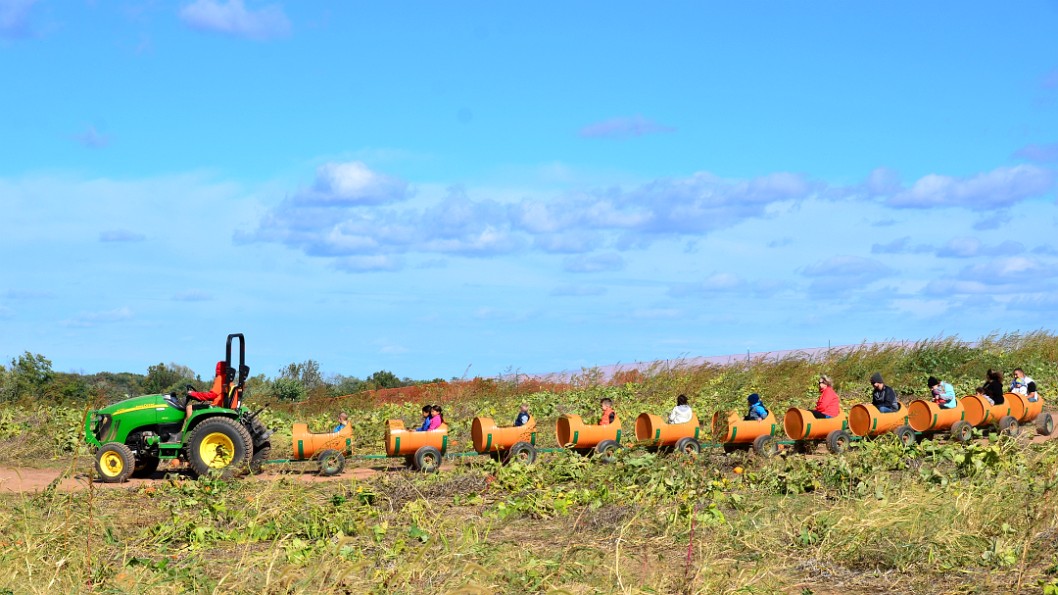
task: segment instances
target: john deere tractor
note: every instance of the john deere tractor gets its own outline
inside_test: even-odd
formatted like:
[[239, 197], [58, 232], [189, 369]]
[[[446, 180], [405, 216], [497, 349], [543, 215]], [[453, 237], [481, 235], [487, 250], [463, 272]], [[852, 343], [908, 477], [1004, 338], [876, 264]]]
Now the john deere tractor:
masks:
[[[250, 369], [245, 364], [245, 341], [242, 333], [228, 335], [225, 360], [218, 363], [211, 393], [217, 397], [211, 402], [201, 402], [175, 393], [146, 395], [128, 399], [88, 413], [85, 420], [85, 440], [96, 452], [96, 472], [103, 482], [124, 482], [130, 477], [148, 477], [155, 472], [162, 460], [177, 459], [188, 462], [195, 476], [216, 473], [226, 478], [245, 470], [258, 471], [271, 452], [270, 437], [272, 433], [256, 418], [258, 411], [252, 413], [242, 405], [242, 392]], [[238, 368], [232, 367], [232, 339], [238, 339]], [[190, 399], [192, 408], [190, 416], [185, 413]]]

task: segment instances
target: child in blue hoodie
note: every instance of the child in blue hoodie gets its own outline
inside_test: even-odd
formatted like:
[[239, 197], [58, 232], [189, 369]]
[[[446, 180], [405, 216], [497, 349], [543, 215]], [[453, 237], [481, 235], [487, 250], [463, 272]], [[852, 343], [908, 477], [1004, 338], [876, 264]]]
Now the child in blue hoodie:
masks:
[[748, 415], [744, 419], [748, 421], [751, 420], [764, 420], [768, 415], [768, 411], [764, 406], [758, 393], [753, 393], [748, 396], [747, 400], [749, 405]]

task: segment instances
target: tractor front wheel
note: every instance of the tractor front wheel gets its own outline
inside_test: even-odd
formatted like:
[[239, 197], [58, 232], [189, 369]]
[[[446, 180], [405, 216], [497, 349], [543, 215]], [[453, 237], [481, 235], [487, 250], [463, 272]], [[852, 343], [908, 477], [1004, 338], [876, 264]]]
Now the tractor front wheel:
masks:
[[106, 483], [121, 483], [127, 481], [135, 467], [135, 458], [130, 448], [123, 443], [111, 442], [103, 445], [96, 454], [96, 471], [101, 480]]
[[251, 451], [251, 439], [247, 430], [239, 423], [231, 419], [223, 417], [212, 417], [198, 424], [193, 431], [188, 445], [191, 467], [196, 475], [201, 476], [214, 472], [225, 478], [233, 477], [238, 470], [249, 462]]

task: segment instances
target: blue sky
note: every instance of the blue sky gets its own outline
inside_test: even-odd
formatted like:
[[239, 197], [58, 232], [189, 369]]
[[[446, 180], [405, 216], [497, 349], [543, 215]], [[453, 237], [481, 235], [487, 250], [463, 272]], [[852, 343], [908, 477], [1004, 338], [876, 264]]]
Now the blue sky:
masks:
[[1055, 330], [1058, 301], [1058, 2], [812, 2], [477, 2], [409, 3], [219, 0], [184, 2], [0, 0], [0, 251], [0, 358], [40, 352], [60, 371], [145, 371], [150, 364], [176, 362], [208, 375], [229, 332], [246, 332], [250, 368], [273, 377], [284, 364], [315, 358], [326, 373], [364, 377], [380, 369], [415, 378], [552, 372], [618, 363], [956, 335], [970, 340], [993, 332]]

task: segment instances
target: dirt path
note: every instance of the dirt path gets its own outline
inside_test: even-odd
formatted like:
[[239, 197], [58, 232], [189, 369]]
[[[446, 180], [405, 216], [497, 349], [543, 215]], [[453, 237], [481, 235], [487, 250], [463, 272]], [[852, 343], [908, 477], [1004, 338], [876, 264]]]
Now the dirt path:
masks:
[[[57, 491], [66, 492], [88, 489], [91, 479], [84, 469], [49, 469], [0, 467], [0, 495], [18, 493], [33, 493], [42, 491], [55, 482]], [[320, 477], [309, 463], [301, 470], [289, 465], [286, 469], [274, 468], [247, 480], [252, 481], [273, 481], [280, 478], [307, 483], [364, 479], [388, 471], [383, 468], [357, 467], [353, 468], [347, 467], [342, 474], [331, 477]], [[137, 488], [163, 479], [168, 472], [187, 476], [187, 471], [182, 466], [170, 469], [161, 469], [150, 478], [133, 478], [124, 483], [116, 484], [104, 483], [97, 480], [94, 484], [95, 488], [110, 489], [122, 489]]]
[[[57, 491], [66, 492], [88, 489], [91, 479], [87, 469], [79, 466], [62, 469], [20, 468], [0, 467], [0, 496], [7, 494], [29, 494], [42, 491], [55, 482]], [[339, 476], [323, 477], [317, 474], [315, 465], [311, 462], [303, 463], [266, 465], [264, 473], [251, 477], [246, 481], [274, 481], [280, 478], [307, 483], [366, 479], [382, 473], [399, 472], [401, 468], [384, 463], [373, 466], [347, 466]], [[133, 478], [124, 483], [112, 484], [95, 481], [94, 487], [104, 489], [122, 489], [137, 488], [163, 479], [168, 472], [190, 477], [185, 465], [176, 465], [167, 468], [164, 464], [153, 477], [140, 479]], [[1033, 427], [1028, 429], [1032, 433], [1028, 440], [1032, 444], [1058, 438], [1058, 431], [1049, 436], [1038, 435]], [[812, 457], [832, 456], [821, 447], [807, 456]], [[452, 462], [447, 462], [440, 467], [442, 472], [453, 467]]]

